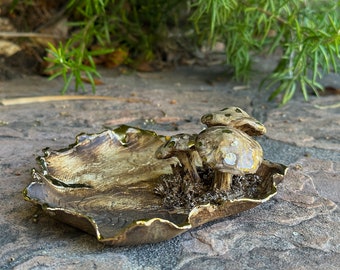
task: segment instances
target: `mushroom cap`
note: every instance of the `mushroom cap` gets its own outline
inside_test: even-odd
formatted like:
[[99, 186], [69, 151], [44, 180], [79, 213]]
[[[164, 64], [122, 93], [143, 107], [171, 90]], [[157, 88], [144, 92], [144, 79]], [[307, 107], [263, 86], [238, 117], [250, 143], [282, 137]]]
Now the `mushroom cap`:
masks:
[[212, 168], [222, 172], [240, 175], [251, 173], [255, 173], [263, 160], [263, 150], [259, 143], [251, 137], [240, 130], [231, 127], [219, 126], [214, 127], [209, 127], [197, 135], [195, 146], [204, 163]]
[[251, 116], [239, 107], [229, 107], [221, 110], [203, 115], [201, 119], [201, 122], [209, 127], [214, 126], [227, 126], [231, 127], [236, 128], [246, 133], [251, 136], [255, 136], [262, 135], [266, 133], [266, 129], [263, 124]]
[[191, 148], [193, 148], [195, 143], [196, 134], [190, 135], [192, 134], [180, 133], [182, 134], [177, 134], [169, 138], [166, 143], [159, 147], [157, 151], [156, 152], [156, 157], [160, 159], [164, 159], [172, 157], [177, 153], [180, 152], [186, 152], [191, 151]]

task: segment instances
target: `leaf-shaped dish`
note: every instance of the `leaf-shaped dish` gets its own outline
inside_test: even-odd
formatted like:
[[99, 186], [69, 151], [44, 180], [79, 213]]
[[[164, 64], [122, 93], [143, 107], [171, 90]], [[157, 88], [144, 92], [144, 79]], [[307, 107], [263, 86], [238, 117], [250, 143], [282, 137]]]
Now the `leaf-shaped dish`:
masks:
[[164, 206], [163, 199], [155, 193], [155, 189], [162, 183], [162, 175], [171, 174], [173, 165], [179, 162], [176, 158], [164, 159], [158, 159], [154, 156], [156, 151], [165, 141], [165, 137], [149, 131], [123, 125], [114, 129], [91, 135], [87, 134], [78, 135], [75, 143], [64, 149], [57, 151], [44, 150], [44, 156], [37, 159], [42, 171], [32, 170], [33, 181], [24, 190], [25, 199], [35, 204], [41, 205], [44, 210], [57, 219], [95, 235], [100, 242], [118, 246], [157, 242], [169, 239], [192, 228], [213, 220], [231, 215], [254, 207], [261, 203], [266, 201], [276, 194], [276, 184], [282, 180], [286, 169], [284, 165], [264, 161], [258, 170], [256, 174], [261, 176], [262, 182], [255, 197], [243, 197], [218, 203], [208, 203], [189, 208], [176, 208], [170, 209]]

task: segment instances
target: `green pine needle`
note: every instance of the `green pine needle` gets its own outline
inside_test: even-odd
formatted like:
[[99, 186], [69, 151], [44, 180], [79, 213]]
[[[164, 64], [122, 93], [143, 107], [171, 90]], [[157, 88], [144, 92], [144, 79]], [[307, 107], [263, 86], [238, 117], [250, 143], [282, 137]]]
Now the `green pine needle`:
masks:
[[318, 81], [324, 73], [339, 71], [340, 47], [340, 1], [310, 0], [197, 0], [191, 1], [171, 0], [167, 1], [151, 0], [144, 1], [132, 0], [110, 0], [90, 1], [70, 0], [68, 4], [69, 12], [79, 20], [70, 24], [74, 33], [67, 42], [56, 47], [50, 44], [48, 49], [50, 57], [45, 59], [52, 63], [53, 78], [61, 76], [65, 81], [63, 92], [67, 91], [74, 79], [76, 92], [79, 88], [85, 89], [81, 76], [85, 76], [91, 84], [93, 92], [95, 92], [94, 77], [99, 76], [91, 56], [109, 53], [105, 50], [92, 52], [89, 49], [92, 44], [102, 44], [104, 49], [108, 44], [113, 48], [123, 46], [132, 51], [135, 57], [142, 56], [150, 61], [157, 53], [157, 48], [167, 40], [172, 29], [177, 27], [183, 30], [194, 29], [196, 33], [186, 36], [195, 45], [207, 44], [212, 45], [217, 41], [225, 43], [226, 63], [234, 67], [235, 78], [239, 80], [247, 80], [251, 69], [252, 55], [258, 53], [272, 54], [280, 48], [282, 52], [282, 57], [274, 71], [261, 83], [261, 87], [271, 91], [270, 99], [280, 97], [281, 103], [285, 104], [292, 99], [297, 91], [301, 91], [307, 101], [310, 88], [317, 94], [322, 88]]

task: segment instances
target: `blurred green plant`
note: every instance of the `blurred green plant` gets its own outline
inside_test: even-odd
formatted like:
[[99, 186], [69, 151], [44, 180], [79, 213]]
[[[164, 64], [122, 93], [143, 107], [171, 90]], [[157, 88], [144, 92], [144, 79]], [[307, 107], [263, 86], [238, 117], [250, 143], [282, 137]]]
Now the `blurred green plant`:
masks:
[[[85, 89], [81, 77], [84, 73], [88, 78], [95, 92], [94, 76], [99, 76], [92, 58], [94, 54], [105, 54], [117, 48], [126, 47], [129, 51], [131, 61], [141, 58], [149, 61], [155, 58], [160, 44], [169, 38], [169, 30], [174, 26], [180, 27], [183, 32], [190, 28], [197, 30], [189, 36], [194, 45], [208, 44], [212, 46], [218, 41], [225, 43], [226, 63], [234, 67], [235, 78], [239, 80], [247, 80], [251, 69], [252, 55], [256, 53], [265, 53], [269, 55], [281, 50], [282, 56], [275, 70], [262, 82], [262, 87], [271, 90], [270, 100], [279, 96], [282, 104], [287, 103], [300, 88], [306, 100], [308, 100], [308, 86], [318, 95], [322, 87], [317, 81], [325, 73], [339, 70], [340, 18], [340, 1], [270, 0], [194, 0], [190, 1], [172, 0], [84, 0], [70, 0], [68, 4], [70, 19], [76, 21], [71, 24], [73, 33], [65, 44], [60, 43], [58, 48], [51, 45], [49, 49], [50, 55], [47, 59], [56, 71], [51, 78], [62, 76], [65, 81], [63, 93], [69, 88], [71, 80], [75, 78], [76, 86]], [[92, 52], [90, 48], [94, 44], [99, 44], [105, 49]]]
[[294, 0], [245, 0], [241, 1], [231, 0], [199, 0], [194, 3], [196, 9], [192, 16], [194, 22], [203, 39], [208, 39], [213, 44], [217, 39], [225, 43], [227, 63], [235, 67], [235, 78], [244, 80], [248, 78], [251, 65], [251, 54], [255, 52], [271, 54], [278, 49], [282, 49], [282, 56], [275, 70], [262, 82], [261, 87], [268, 89], [274, 89], [270, 96], [271, 101], [280, 94], [282, 104], [286, 103], [292, 98], [299, 86], [305, 99], [308, 99], [308, 85], [318, 95], [322, 87], [318, 82], [324, 72], [339, 71], [340, 48], [340, 1], [316, 1]]
[[[93, 76], [101, 77], [96, 68], [92, 58], [93, 54], [79, 50], [70, 50], [66, 51], [65, 47], [69, 46], [67, 42], [65, 46], [60, 42], [58, 48], [49, 43], [49, 47], [48, 51], [50, 56], [44, 59], [48, 61], [53, 65], [47, 70], [53, 74], [48, 78], [51, 80], [57, 77], [62, 77], [64, 81], [64, 85], [61, 91], [62, 94], [66, 93], [73, 78], [75, 81], [75, 91], [78, 91], [79, 87], [85, 92], [85, 87], [83, 81], [85, 76], [91, 84], [93, 93], [95, 93], [95, 82]], [[88, 59], [88, 64], [86, 65], [82, 63], [84, 59]]]
[[[158, 44], [167, 37], [169, 25], [176, 25], [179, 14], [183, 6], [183, 1], [179, 0], [163, 0], [159, 1], [155, 0], [147, 0], [143, 1], [133, 0], [70, 0], [67, 5], [69, 16], [69, 20], [74, 20], [69, 24], [72, 34], [65, 44], [59, 43], [58, 47], [49, 43], [48, 55], [45, 59], [52, 64], [48, 71], [54, 74], [49, 77], [53, 79], [61, 76], [65, 82], [62, 93], [67, 91], [73, 78], [75, 79], [75, 91], [79, 88], [85, 90], [84, 83], [84, 78], [91, 83], [93, 92], [95, 92], [95, 82], [93, 78], [101, 76], [97, 71], [93, 56], [105, 55], [116, 50], [119, 51], [122, 47], [129, 52], [130, 58], [136, 61], [150, 61], [154, 59]], [[92, 50], [91, 46], [95, 44], [97, 49]], [[188, 4], [184, 0], [184, 6]]]

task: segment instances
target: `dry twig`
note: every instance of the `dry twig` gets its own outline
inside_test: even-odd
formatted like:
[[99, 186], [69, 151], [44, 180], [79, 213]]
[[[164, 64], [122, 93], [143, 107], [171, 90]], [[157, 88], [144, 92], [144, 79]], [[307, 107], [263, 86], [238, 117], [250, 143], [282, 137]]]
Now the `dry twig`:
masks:
[[30, 97], [16, 98], [8, 99], [4, 99], [0, 100], [0, 104], [5, 105], [3, 106], [17, 105], [33, 103], [38, 103], [56, 101], [80, 100], [112, 100], [125, 102], [132, 103], [142, 102], [145, 103], [150, 103], [150, 101], [137, 98], [125, 98], [121, 97], [99, 96], [91, 96], [73, 95], [70, 95], [66, 96], [48, 96]]

